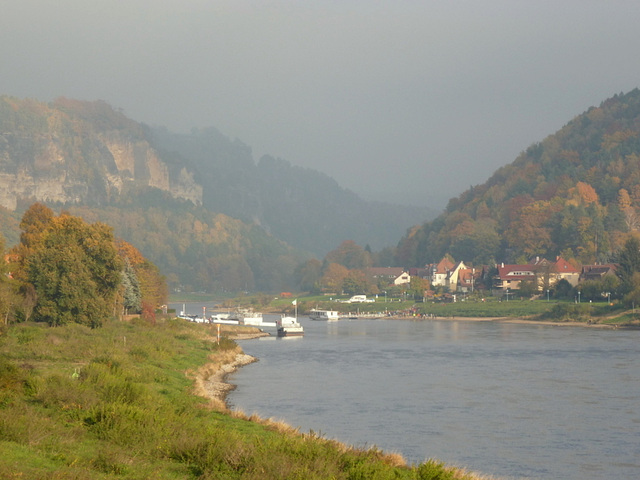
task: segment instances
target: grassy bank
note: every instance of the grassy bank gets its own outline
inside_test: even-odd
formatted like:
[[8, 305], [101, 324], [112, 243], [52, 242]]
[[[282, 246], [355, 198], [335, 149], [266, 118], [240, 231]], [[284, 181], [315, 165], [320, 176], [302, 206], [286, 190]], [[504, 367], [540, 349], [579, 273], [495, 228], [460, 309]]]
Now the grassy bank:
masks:
[[169, 319], [152, 325], [136, 321], [125, 323], [115, 322], [94, 330], [78, 325], [50, 328], [40, 324], [22, 324], [0, 329], [0, 452], [0, 478], [15, 479], [237, 479], [470, 479], [475, 477], [433, 461], [406, 467], [398, 455], [388, 455], [376, 449], [357, 449], [265, 421], [251, 421], [231, 414], [222, 405], [194, 394], [196, 374], [208, 365], [211, 371], [235, 356], [239, 350], [234, 342], [223, 337], [218, 346], [213, 327]]
[[[297, 295], [298, 311], [304, 314], [312, 308], [330, 309], [335, 310], [344, 315], [350, 313], [390, 315], [399, 317], [406, 316], [426, 316], [430, 318], [505, 318], [547, 321], [624, 326], [640, 326], [640, 312], [636, 310], [626, 310], [621, 303], [596, 302], [592, 303], [585, 302], [577, 304], [573, 301], [565, 300], [551, 300], [541, 299], [533, 300], [518, 298], [507, 301], [492, 297], [473, 296], [453, 302], [418, 302], [406, 299], [386, 299], [380, 296], [370, 303], [342, 303], [348, 296], [338, 297], [338, 301], [325, 296]], [[291, 299], [282, 299], [275, 297], [264, 311], [292, 312]]]

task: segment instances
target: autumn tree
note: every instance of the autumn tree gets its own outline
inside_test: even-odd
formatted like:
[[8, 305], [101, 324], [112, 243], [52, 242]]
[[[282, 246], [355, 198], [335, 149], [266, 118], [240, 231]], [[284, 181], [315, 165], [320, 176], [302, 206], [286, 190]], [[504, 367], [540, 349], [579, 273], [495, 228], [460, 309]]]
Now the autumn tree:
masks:
[[17, 293], [17, 282], [10, 277], [9, 264], [5, 259], [5, 241], [4, 237], [0, 232], [0, 323], [7, 324], [14, 316], [19, 303], [19, 297]]
[[330, 263], [337, 263], [349, 269], [362, 269], [371, 267], [371, 256], [365, 249], [358, 245], [352, 240], [345, 240], [334, 250], [330, 252], [325, 256], [325, 260]]
[[320, 281], [322, 289], [329, 292], [341, 292], [342, 286], [345, 279], [349, 272], [348, 268], [336, 263], [329, 263], [323, 270], [323, 275]]
[[347, 273], [342, 283], [342, 289], [344, 293], [352, 295], [357, 294], [365, 294], [370, 293], [371, 286], [366, 276], [362, 270], [352, 270]]
[[140, 313], [142, 308], [143, 304], [148, 304], [153, 309], [167, 302], [168, 292], [165, 278], [160, 272], [158, 268], [143, 256], [139, 250], [129, 243], [123, 240], [119, 239], [116, 243], [118, 253], [124, 264], [123, 277], [123, 305], [125, 309], [130, 309], [136, 313]]
[[55, 326], [74, 322], [96, 327], [114, 314], [115, 297], [121, 281], [122, 264], [115, 248], [111, 228], [103, 224], [88, 225], [80, 218], [67, 215], [52, 218], [41, 233], [41, 239], [26, 259], [26, 269], [28, 281], [34, 286], [37, 297], [37, 301], [34, 312], [34, 319]]

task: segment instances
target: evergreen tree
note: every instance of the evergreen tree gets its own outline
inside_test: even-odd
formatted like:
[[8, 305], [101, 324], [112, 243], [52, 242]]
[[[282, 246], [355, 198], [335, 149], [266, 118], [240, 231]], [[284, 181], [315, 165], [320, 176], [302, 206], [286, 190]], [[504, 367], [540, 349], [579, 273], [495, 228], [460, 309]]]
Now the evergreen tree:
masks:
[[125, 269], [122, 273], [123, 301], [123, 305], [125, 310], [125, 314], [132, 313], [140, 313], [142, 309], [142, 299], [139, 281], [132, 266], [128, 258], [124, 258]]
[[634, 284], [634, 275], [636, 272], [640, 272], [640, 240], [636, 237], [630, 237], [624, 245], [617, 258], [618, 267], [616, 271], [621, 283], [620, 288], [622, 294], [627, 294], [639, 286]]

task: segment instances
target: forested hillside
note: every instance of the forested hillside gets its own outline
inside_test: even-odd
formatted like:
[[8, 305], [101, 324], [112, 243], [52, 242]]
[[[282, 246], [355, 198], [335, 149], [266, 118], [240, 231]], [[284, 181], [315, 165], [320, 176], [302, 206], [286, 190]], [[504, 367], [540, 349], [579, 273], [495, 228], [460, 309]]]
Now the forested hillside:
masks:
[[415, 266], [437, 261], [447, 252], [456, 259], [481, 264], [500, 262], [518, 263], [535, 255], [551, 257], [558, 255], [584, 263], [610, 260], [631, 232], [637, 232], [640, 224], [640, 90], [636, 89], [628, 93], [616, 95], [573, 119], [559, 131], [527, 149], [511, 164], [499, 169], [483, 184], [473, 187], [449, 202], [445, 212], [435, 220], [412, 228], [398, 246], [398, 259], [401, 264]]
[[[431, 209], [364, 201], [354, 193], [341, 187], [334, 179], [315, 170], [291, 165], [288, 161], [266, 155], [255, 164], [250, 147], [237, 140], [232, 141], [213, 128], [194, 130], [188, 134], [174, 134], [163, 128], [150, 130], [149, 141], [163, 153], [162, 157], [188, 159], [189, 163], [198, 173], [198, 178], [203, 186], [203, 206], [211, 211], [223, 213], [250, 223], [257, 223], [275, 236], [295, 247], [311, 252], [320, 257], [347, 239], [378, 249], [395, 244], [410, 226], [435, 217], [437, 212]], [[402, 192], [398, 192], [398, 199], [402, 199]]]

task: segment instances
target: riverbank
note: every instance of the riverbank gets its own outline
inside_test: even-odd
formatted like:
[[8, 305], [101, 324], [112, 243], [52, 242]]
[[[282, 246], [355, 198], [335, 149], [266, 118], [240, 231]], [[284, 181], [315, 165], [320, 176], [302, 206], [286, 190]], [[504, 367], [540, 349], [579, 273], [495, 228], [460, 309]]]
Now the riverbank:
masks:
[[[192, 376], [194, 380], [194, 394], [206, 398], [210, 401], [210, 406], [220, 411], [228, 411], [226, 403], [226, 395], [236, 387], [226, 382], [226, 377], [241, 367], [253, 363], [259, 359], [244, 353], [239, 345], [233, 349], [217, 353], [209, 357], [210, 361], [198, 369]], [[229, 340], [244, 340], [258, 338], [271, 335], [254, 327], [242, 327], [222, 325], [220, 330], [226, 334]]]
[[[281, 420], [270, 418], [263, 418], [254, 413], [248, 416], [241, 410], [230, 410], [227, 405], [227, 394], [237, 387], [227, 382], [227, 377], [241, 367], [259, 360], [255, 357], [244, 353], [239, 345], [226, 354], [216, 353], [210, 357], [211, 361], [199, 369], [192, 377], [195, 381], [194, 386], [194, 393], [209, 400], [211, 407], [225, 415], [257, 424], [286, 436], [302, 439], [308, 447], [314, 449], [310, 442], [316, 442], [320, 445], [330, 445], [343, 454], [372, 455], [389, 468], [399, 469], [393, 478], [406, 478], [410, 479], [425, 478], [445, 478], [453, 480], [499, 480], [494, 477], [479, 474], [460, 467], [448, 466], [436, 460], [429, 460], [419, 465], [409, 465], [404, 457], [399, 453], [381, 451], [375, 445], [370, 447], [357, 447], [311, 432], [307, 434], [300, 433], [299, 428], [290, 425]], [[257, 338], [270, 335], [258, 330], [257, 332], [235, 332], [228, 338], [236, 340]], [[369, 469], [365, 476], [358, 478], [366, 478], [375, 471]]]
[[431, 320], [444, 321], [458, 321], [481, 322], [492, 322], [516, 324], [531, 325], [562, 327], [579, 327], [605, 329], [634, 328], [637, 325], [619, 324], [605, 324], [592, 322], [560, 321], [535, 320], [526, 318], [508, 317], [485, 317], [451, 316], [425, 317], [397, 316], [388, 316], [381, 319], [398, 320], [406, 320], [427, 321]]

